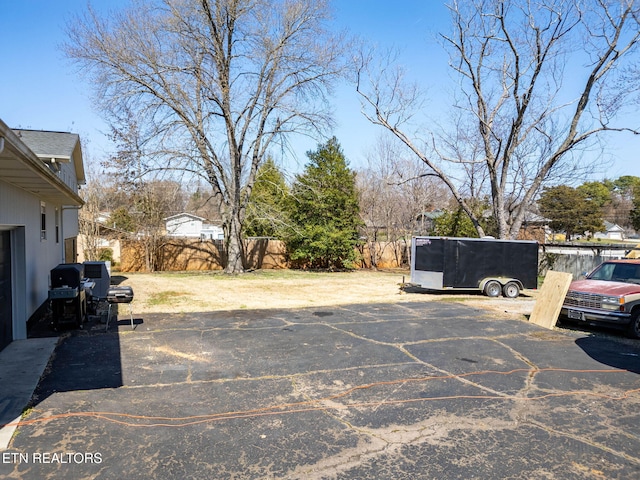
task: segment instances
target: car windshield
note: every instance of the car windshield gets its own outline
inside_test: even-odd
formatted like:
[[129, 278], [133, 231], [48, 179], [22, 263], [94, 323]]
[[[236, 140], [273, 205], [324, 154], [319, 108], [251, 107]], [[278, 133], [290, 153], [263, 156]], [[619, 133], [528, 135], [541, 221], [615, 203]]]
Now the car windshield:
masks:
[[605, 262], [596, 269], [588, 278], [595, 280], [615, 281], [620, 282], [640, 284], [640, 264], [614, 263]]

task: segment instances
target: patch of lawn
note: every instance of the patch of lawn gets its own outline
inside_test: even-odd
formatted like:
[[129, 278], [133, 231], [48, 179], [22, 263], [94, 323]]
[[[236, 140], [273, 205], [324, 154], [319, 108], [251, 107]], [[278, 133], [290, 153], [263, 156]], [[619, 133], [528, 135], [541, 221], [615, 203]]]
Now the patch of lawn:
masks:
[[151, 294], [147, 302], [150, 305], [166, 305], [174, 303], [177, 299], [181, 299], [182, 297], [186, 297], [190, 295], [188, 292], [174, 291], [162, 291]]

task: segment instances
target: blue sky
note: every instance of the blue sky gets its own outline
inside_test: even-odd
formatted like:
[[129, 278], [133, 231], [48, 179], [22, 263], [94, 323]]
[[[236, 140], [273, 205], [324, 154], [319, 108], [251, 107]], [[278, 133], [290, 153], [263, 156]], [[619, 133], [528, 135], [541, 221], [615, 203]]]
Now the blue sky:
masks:
[[[65, 40], [64, 26], [69, 17], [85, 8], [87, 0], [0, 0], [0, 118], [11, 127], [75, 132], [81, 134], [87, 163], [98, 162], [107, 156], [112, 146], [104, 134], [107, 127], [91, 106], [90, 87], [62, 54], [60, 46]], [[398, 46], [410, 72], [417, 78], [424, 78], [432, 99], [442, 99], [448, 80], [447, 57], [435, 39], [437, 32], [447, 32], [449, 17], [444, 1], [434, 0], [335, 0], [337, 25], [382, 46]], [[372, 126], [362, 117], [357, 96], [351, 88], [343, 87], [337, 90], [335, 106], [337, 125], [335, 133], [353, 167], [364, 166], [366, 153], [372, 148], [381, 129]], [[605, 176], [615, 179], [621, 175], [640, 175], [640, 164], [637, 154], [640, 150], [640, 139], [622, 135], [610, 138], [608, 152], [615, 161]], [[306, 162], [305, 152], [316, 148], [316, 141], [296, 141], [298, 167]], [[94, 1], [98, 8], [128, 4], [127, 0]]]

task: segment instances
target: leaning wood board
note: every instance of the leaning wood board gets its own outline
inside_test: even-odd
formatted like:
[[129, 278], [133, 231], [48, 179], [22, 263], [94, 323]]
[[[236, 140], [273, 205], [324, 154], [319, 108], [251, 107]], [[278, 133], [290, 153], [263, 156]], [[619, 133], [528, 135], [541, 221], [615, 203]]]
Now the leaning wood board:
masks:
[[565, 297], [572, 280], [572, 274], [568, 273], [553, 271], [548, 271], [540, 290], [530, 318], [531, 322], [546, 328], [552, 329], [556, 323]]

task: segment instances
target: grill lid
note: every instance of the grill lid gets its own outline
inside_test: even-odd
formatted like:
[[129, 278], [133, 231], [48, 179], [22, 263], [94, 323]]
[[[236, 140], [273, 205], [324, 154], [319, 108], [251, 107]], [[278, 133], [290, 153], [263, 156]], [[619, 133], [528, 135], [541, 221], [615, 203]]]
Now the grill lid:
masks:
[[128, 286], [111, 286], [107, 292], [107, 301], [110, 303], [130, 303], [134, 297], [134, 293], [132, 287]]

